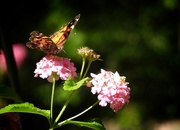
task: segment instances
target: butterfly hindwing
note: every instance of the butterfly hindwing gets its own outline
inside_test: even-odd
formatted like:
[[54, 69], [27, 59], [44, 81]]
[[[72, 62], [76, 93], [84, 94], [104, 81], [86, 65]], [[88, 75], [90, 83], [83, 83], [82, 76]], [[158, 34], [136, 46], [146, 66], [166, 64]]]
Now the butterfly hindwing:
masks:
[[48, 54], [54, 54], [58, 53], [59, 50], [58, 49], [56, 45], [49, 37], [44, 35], [43, 33], [39, 33], [38, 31], [34, 31], [29, 34], [32, 36], [28, 39], [31, 41], [26, 43], [27, 47], [31, 48], [32, 49], [36, 49], [44, 52]]
[[63, 45], [68, 37], [70, 33], [77, 23], [80, 17], [80, 14], [78, 15], [71, 21], [67, 24], [62, 27], [61, 28], [60, 30], [49, 36], [45, 36], [44, 34], [37, 31], [33, 31], [29, 34], [31, 35], [29, 39], [30, 41], [26, 43], [27, 47], [31, 48], [32, 49], [36, 49], [42, 51], [47, 54], [56, 54], [60, 52], [63, 48]]

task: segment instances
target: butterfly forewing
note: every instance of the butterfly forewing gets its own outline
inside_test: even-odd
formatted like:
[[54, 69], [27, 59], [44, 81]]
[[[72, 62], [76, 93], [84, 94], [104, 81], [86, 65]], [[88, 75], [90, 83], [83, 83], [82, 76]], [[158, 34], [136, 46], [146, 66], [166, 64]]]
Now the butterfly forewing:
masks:
[[71, 21], [67, 24], [62, 27], [61, 28], [61, 29], [50, 36], [50, 39], [52, 39], [52, 41], [56, 44], [58, 49], [62, 49], [62, 45], [64, 44], [70, 33], [77, 23], [80, 17], [80, 14], [78, 15]]
[[61, 28], [60, 30], [49, 36], [49, 37], [44, 35], [44, 34], [37, 31], [34, 31], [29, 34], [31, 35], [29, 39], [30, 41], [26, 43], [27, 47], [31, 48], [32, 49], [36, 49], [42, 51], [47, 54], [56, 54], [60, 52], [63, 48], [63, 45], [68, 37], [70, 33], [77, 23], [80, 17], [80, 14], [78, 15], [70, 22], [62, 27]]

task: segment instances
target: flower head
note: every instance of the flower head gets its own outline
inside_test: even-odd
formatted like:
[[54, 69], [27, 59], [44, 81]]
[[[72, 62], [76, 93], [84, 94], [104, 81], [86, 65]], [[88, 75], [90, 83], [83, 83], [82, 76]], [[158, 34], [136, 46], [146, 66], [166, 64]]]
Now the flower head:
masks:
[[60, 77], [60, 79], [65, 80], [69, 77], [71, 76], [73, 79], [76, 75], [76, 68], [74, 67], [74, 63], [70, 62], [70, 59], [51, 55], [48, 55], [46, 56], [41, 60], [37, 63], [36, 64], [37, 67], [34, 72], [35, 73], [34, 77], [38, 77], [38, 76], [44, 79], [44, 78], [48, 78], [48, 81], [52, 82], [52, 77], [55, 77], [57, 81]]
[[[27, 51], [25, 46], [23, 44], [19, 43], [16, 43], [12, 45], [13, 53], [17, 67], [20, 68], [22, 65], [27, 55]], [[0, 71], [1, 69], [3, 73], [6, 73], [7, 71], [6, 61], [5, 56], [2, 50], [1, 49], [0, 58]]]
[[94, 50], [90, 49], [87, 47], [83, 47], [79, 49], [78, 50], [78, 55], [79, 53], [82, 57], [86, 58], [91, 61], [94, 61], [99, 59], [100, 55], [99, 55], [94, 52]]
[[116, 112], [120, 109], [121, 109], [123, 105], [129, 102], [130, 94], [130, 88], [126, 85], [128, 85], [128, 82], [125, 82], [125, 78], [124, 76], [120, 76], [118, 72], [112, 73], [114, 72], [108, 71], [104, 71], [106, 70], [101, 69], [101, 73], [97, 74], [98, 75], [91, 73], [92, 79], [91, 81], [90, 81], [93, 86], [91, 88], [91, 92], [94, 94], [98, 94], [98, 100], [100, 100], [99, 105], [104, 106], [102, 107], [107, 106], [108, 102], [110, 105], [111, 109], [113, 109], [115, 113]]

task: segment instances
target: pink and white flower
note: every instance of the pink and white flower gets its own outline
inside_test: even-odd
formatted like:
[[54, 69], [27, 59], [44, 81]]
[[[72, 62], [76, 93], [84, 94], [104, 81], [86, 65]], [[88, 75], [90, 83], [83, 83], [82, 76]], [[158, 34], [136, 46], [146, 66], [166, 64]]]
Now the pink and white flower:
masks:
[[38, 77], [38, 76], [44, 79], [45, 78], [49, 79], [47, 80], [51, 82], [52, 82], [52, 77], [55, 76], [57, 81], [58, 79], [59, 81], [59, 78], [63, 80], [65, 80], [69, 77], [70, 77], [74, 78], [76, 75], [76, 68], [74, 67], [74, 63], [70, 62], [70, 59], [56, 56], [50, 55], [48, 55], [43, 58], [37, 63], [36, 64], [36, 68], [34, 72], [35, 73], [34, 77]]
[[[21, 43], [16, 43], [12, 45], [13, 53], [17, 67], [20, 68], [25, 60], [27, 56], [27, 50], [25, 46], [26, 45], [24, 45]], [[3, 51], [2, 51], [0, 55], [0, 71], [3, 71], [1, 72], [6, 73], [7, 71], [6, 59], [4, 54]]]
[[99, 105], [104, 106], [102, 107], [107, 106], [108, 102], [110, 104], [110, 108], [114, 110], [114, 112], [116, 112], [124, 106], [122, 105], [124, 105], [129, 102], [130, 94], [130, 89], [128, 86], [128, 82], [125, 82], [125, 78], [124, 76], [120, 76], [118, 72], [112, 73], [114, 72], [108, 71], [104, 71], [106, 70], [101, 69], [101, 73], [97, 74], [98, 75], [91, 73], [92, 79], [91, 81], [90, 81], [93, 86], [91, 88], [91, 92], [94, 94], [98, 94], [98, 100], [100, 100]]

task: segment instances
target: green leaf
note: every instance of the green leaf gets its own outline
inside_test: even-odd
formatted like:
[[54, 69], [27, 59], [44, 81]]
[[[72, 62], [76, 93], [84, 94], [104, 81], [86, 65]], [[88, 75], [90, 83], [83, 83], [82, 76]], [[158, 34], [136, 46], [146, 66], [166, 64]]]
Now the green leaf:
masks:
[[89, 78], [87, 77], [77, 82], [73, 82], [75, 81], [71, 79], [73, 78], [68, 78], [64, 84], [63, 87], [64, 90], [69, 90], [70, 91], [75, 90], [79, 88], [86, 83], [87, 80], [88, 82]]
[[106, 130], [104, 126], [99, 120], [95, 119], [89, 121], [88, 122], [76, 121], [68, 121], [64, 124], [73, 124], [81, 127], [85, 127], [90, 128], [96, 130]]
[[38, 114], [44, 116], [49, 119], [50, 115], [50, 111], [48, 110], [43, 110], [34, 106], [33, 104], [26, 102], [25, 103], [15, 104], [11, 104], [5, 107], [0, 109], [0, 114], [11, 112], [15, 112], [26, 113]]
[[16, 102], [22, 102], [21, 98], [19, 96], [15, 91], [15, 90], [10, 87], [5, 85], [1, 85], [0, 88], [0, 98], [10, 99]]

